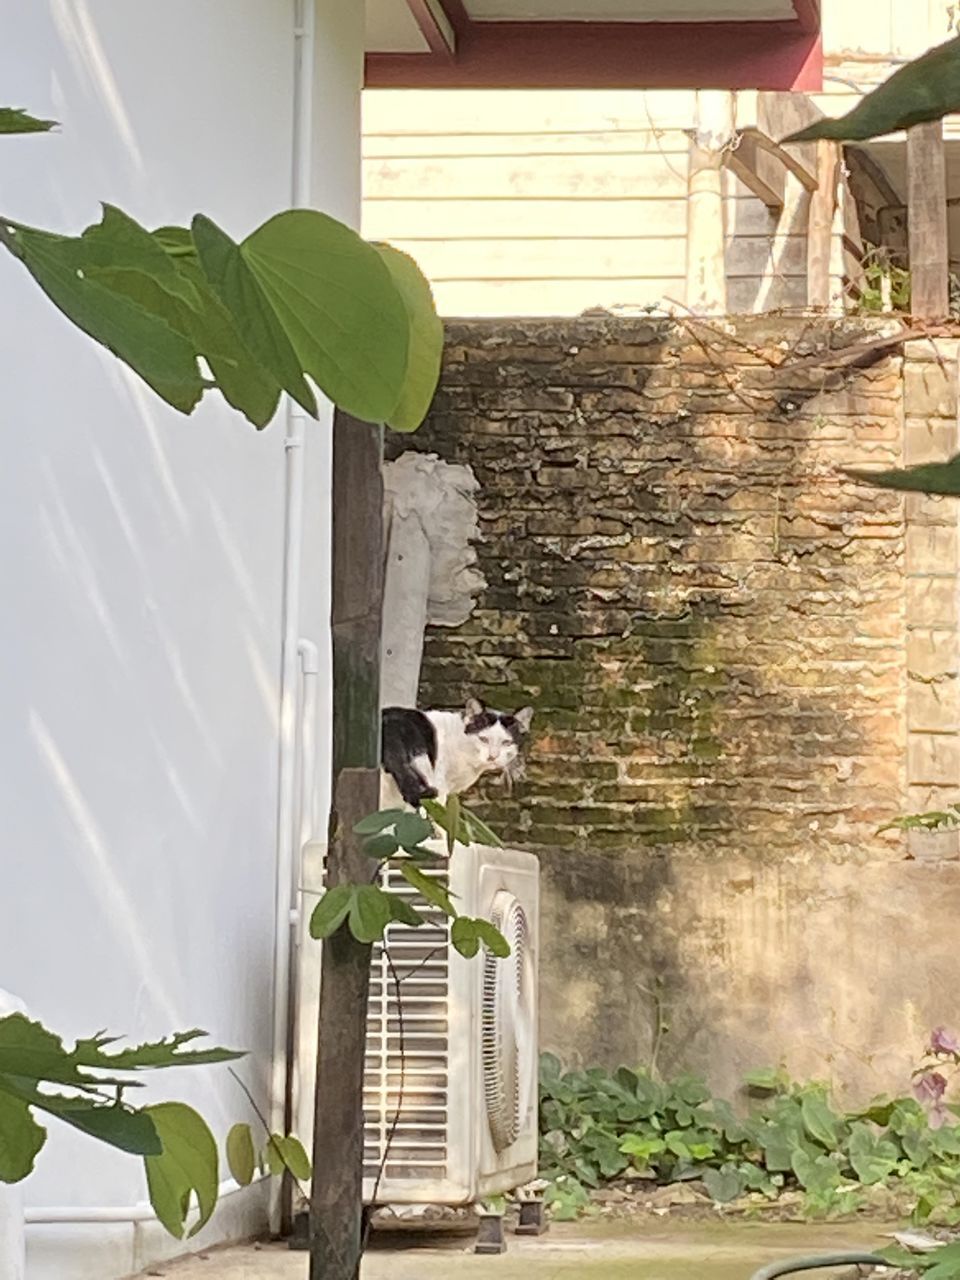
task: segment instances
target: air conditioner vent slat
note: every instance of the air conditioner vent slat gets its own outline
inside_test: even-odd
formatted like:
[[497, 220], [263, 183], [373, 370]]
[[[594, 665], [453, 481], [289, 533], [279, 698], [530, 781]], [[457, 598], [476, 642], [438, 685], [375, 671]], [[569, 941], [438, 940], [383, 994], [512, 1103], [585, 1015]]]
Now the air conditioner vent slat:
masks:
[[383, 945], [373, 949], [363, 1089], [365, 1194], [370, 1197], [376, 1182], [378, 1202], [461, 1203], [514, 1186], [536, 1175], [536, 940], [538, 899], [536, 861], [530, 854], [471, 847], [420, 869], [449, 890], [460, 912], [492, 919], [511, 944], [511, 957], [501, 962], [486, 952], [472, 962], [455, 955], [449, 942], [449, 922], [441, 911], [428, 907], [396, 867], [380, 874], [382, 886], [416, 905], [425, 920], [420, 929], [391, 924]]
[[[392, 964], [388, 963], [383, 946], [374, 947], [367, 1025], [367, 1049], [364, 1084], [365, 1134], [365, 1177], [376, 1179], [392, 1129], [394, 1134], [383, 1176], [408, 1182], [443, 1176], [447, 1154], [448, 1127], [449, 973], [449, 928], [445, 916], [436, 910], [422, 911], [428, 922], [418, 929], [392, 924], [385, 938]], [[416, 892], [396, 869], [381, 875], [382, 886], [410, 901]], [[426, 873], [448, 887], [446, 866], [426, 869]], [[398, 976], [401, 986], [404, 1061], [400, 1054], [401, 1017], [395, 980]], [[403, 1078], [402, 1105], [397, 1118], [402, 1074]]]

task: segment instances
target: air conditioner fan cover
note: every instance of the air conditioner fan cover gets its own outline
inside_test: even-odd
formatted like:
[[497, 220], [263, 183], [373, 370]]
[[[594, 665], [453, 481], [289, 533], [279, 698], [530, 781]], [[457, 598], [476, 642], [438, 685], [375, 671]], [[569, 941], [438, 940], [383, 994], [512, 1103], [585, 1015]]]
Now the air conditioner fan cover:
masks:
[[482, 1005], [482, 1072], [486, 1112], [494, 1148], [498, 1154], [507, 1150], [517, 1139], [523, 1129], [529, 1104], [531, 1076], [535, 1069], [534, 982], [531, 959], [531, 932], [526, 913], [517, 898], [504, 888], [494, 894], [489, 918], [509, 942], [511, 949], [509, 957], [500, 959], [486, 951], [484, 958]]

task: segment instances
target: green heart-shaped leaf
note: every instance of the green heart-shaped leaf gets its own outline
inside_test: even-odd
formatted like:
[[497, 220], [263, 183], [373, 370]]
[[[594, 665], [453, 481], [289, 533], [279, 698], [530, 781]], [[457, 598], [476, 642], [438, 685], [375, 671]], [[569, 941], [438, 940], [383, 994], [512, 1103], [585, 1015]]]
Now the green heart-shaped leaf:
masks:
[[406, 373], [400, 398], [385, 421], [387, 425], [400, 432], [412, 432], [420, 426], [427, 414], [438, 384], [443, 348], [443, 325], [436, 312], [431, 287], [415, 261], [406, 254], [387, 244], [373, 244], [387, 267], [406, 308], [409, 324], [409, 342]]
[[230, 316], [244, 344], [255, 356], [260, 366], [310, 414], [315, 417], [317, 413], [316, 399], [304, 379], [302, 365], [286, 331], [241, 246], [237, 244], [211, 220], [203, 215], [197, 215], [190, 226], [202, 270], [211, 288]]
[[315, 210], [293, 210], [276, 215], [250, 235], [240, 246], [242, 257], [292, 345], [301, 367], [336, 404], [363, 421], [378, 422], [388, 419], [404, 392], [411, 330], [404, 303], [380, 254], [347, 226]]
[[855, 480], [877, 487], [895, 490], [946, 496], [960, 496], [960, 453], [943, 462], [918, 464], [909, 467], [877, 471], [858, 469], [845, 469], [844, 474]]
[[353, 885], [342, 884], [328, 890], [313, 911], [309, 927], [310, 935], [315, 939], [321, 939], [332, 935], [340, 926], [347, 917], [351, 909], [353, 898]]
[[24, 134], [49, 131], [57, 126], [57, 121], [36, 118], [29, 115], [25, 110], [3, 107], [0, 110], [0, 134]]
[[363, 835], [369, 835], [378, 833], [389, 827], [393, 827], [398, 820], [405, 815], [408, 811], [401, 809], [387, 809], [368, 815], [355, 824], [353, 829], [356, 834]]
[[465, 916], [458, 916], [453, 922], [451, 929], [451, 942], [458, 953], [467, 958], [475, 957], [479, 949], [480, 941], [474, 920]]
[[[103, 265], [105, 246], [103, 228], [91, 229], [91, 239], [56, 236], [7, 222], [2, 241], [17, 256], [54, 304], [78, 327], [124, 361], [165, 400], [183, 413], [190, 413], [202, 397], [204, 386], [191, 340], [171, 324], [168, 300], [163, 302], [163, 314], [157, 308], [157, 295], [165, 292], [150, 275], [150, 254], [142, 258], [143, 269], [106, 270]], [[130, 264], [133, 251], [129, 241], [124, 239], [122, 261]]]
[[841, 118], [820, 120], [785, 138], [784, 142], [803, 142], [821, 138], [856, 141], [882, 136], [921, 123], [935, 120], [960, 109], [960, 36], [940, 45], [896, 70], [885, 82], [868, 94], [849, 112]]
[[248, 1124], [239, 1123], [232, 1126], [226, 1139], [226, 1154], [228, 1166], [233, 1177], [240, 1186], [247, 1186], [252, 1182], [256, 1169], [256, 1155], [251, 1130]]
[[381, 939], [392, 915], [390, 902], [385, 892], [376, 885], [354, 885], [352, 889], [352, 899], [349, 914], [349, 924], [350, 930], [356, 940], [362, 943], [368, 944]]
[[195, 1194], [199, 1210], [199, 1219], [188, 1234], [192, 1237], [208, 1222], [216, 1206], [219, 1180], [219, 1163], [216, 1143], [206, 1123], [196, 1111], [182, 1103], [161, 1103], [145, 1109], [155, 1125], [163, 1147], [162, 1154], [145, 1158], [149, 1198], [158, 1218], [171, 1235], [182, 1240], [191, 1199]]
[[427, 875], [409, 862], [403, 859], [400, 866], [401, 873], [408, 882], [418, 890], [427, 902], [443, 911], [450, 918], [456, 917], [457, 913], [451, 901], [448, 891], [436, 878]]
[[478, 918], [472, 923], [481, 942], [498, 958], [507, 958], [511, 953], [511, 947], [507, 940], [493, 924], [485, 919]]
[[35, 1157], [46, 1141], [46, 1130], [34, 1120], [26, 1103], [4, 1092], [0, 1084], [0, 1183], [16, 1183], [28, 1176], [33, 1169]]
[[408, 901], [396, 894], [388, 893], [387, 895], [389, 902], [392, 920], [413, 927], [419, 927], [426, 923], [424, 919]]

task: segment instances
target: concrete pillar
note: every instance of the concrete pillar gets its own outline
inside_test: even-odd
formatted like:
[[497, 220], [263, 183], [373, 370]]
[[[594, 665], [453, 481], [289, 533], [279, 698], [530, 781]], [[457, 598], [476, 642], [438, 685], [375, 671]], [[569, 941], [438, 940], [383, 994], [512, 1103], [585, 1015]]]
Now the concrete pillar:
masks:
[[427, 624], [431, 566], [430, 542], [417, 510], [403, 509], [394, 512], [389, 527], [387, 563], [384, 590], [384, 611], [381, 676], [381, 699], [384, 706], [416, 706], [425, 630]]

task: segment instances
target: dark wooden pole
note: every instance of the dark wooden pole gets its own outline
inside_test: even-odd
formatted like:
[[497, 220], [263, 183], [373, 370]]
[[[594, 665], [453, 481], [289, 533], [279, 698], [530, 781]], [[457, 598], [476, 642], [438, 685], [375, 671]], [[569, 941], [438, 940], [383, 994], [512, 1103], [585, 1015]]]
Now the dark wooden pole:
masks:
[[[333, 794], [326, 886], [370, 879], [370, 864], [351, 831], [356, 821], [379, 808], [379, 674], [383, 582], [382, 485], [382, 429], [337, 412], [334, 421], [332, 549], [333, 740]], [[361, 1249], [363, 1142], [362, 1096], [371, 947], [357, 943], [344, 926], [323, 943], [310, 1221], [310, 1280], [357, 1280]]]
[[907, 132], [909, 259], [912, 315], [921, 319], [944, 319], [949, 312], [948, 250], [945, 157], [941, 120], [912, 126]]

